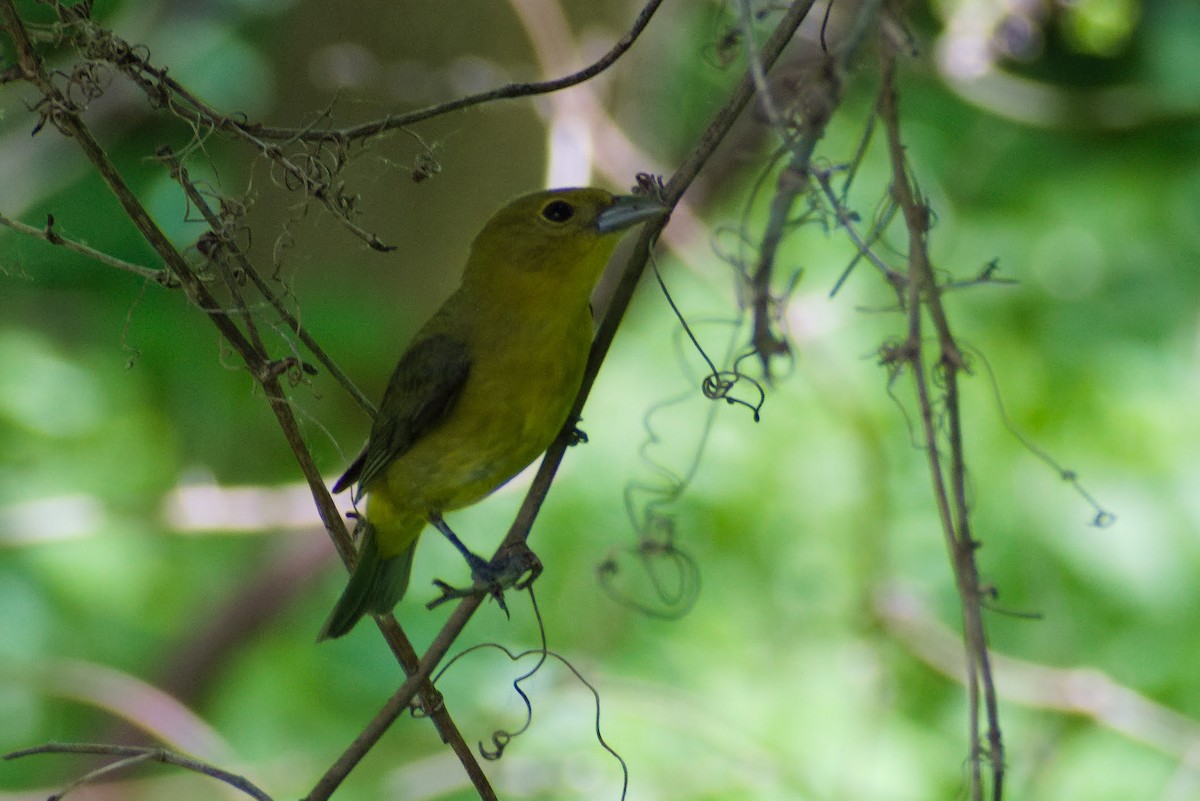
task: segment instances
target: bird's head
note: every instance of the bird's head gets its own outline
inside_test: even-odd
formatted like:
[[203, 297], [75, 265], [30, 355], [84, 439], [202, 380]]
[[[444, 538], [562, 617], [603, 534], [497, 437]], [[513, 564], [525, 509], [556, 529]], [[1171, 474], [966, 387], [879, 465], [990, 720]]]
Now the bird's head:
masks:
[[598, 279], [623, 233], [640, 222], [665, 214], [667, 210], [658, 200], [647, 196], [615, 195], [599, 188], [570, 188], [537, 192], [517, 198], [501, 209], [488, 221], [474, 240], [464, 279], [475, 278], [508, 280], [504, 276], [530, 275], [549, 281], [562, 280], [585, 287], [588, 292]]

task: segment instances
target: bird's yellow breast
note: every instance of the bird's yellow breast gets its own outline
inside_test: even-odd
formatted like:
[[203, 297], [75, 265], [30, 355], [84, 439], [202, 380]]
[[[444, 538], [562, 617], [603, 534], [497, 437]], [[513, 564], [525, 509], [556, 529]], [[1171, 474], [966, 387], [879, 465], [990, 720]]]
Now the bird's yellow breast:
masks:
[[[544, 305], [522, 308], [525, 304], [511, 304], [505, 308], [474, 309], [475, 316], [489, 320], [487, 326], [472, 326], [465, 333], [470, 361], [470, 374], [451, 414], [386, 469], [387, 493], [425, 511], [448, 511], [476, 503], [517, 474], [546, 449], [563, 426], [581, 382], [592, 335], [592, 321], [586, 305], [571, 314], [559, 308], [548, 314]], [[445, 305], [451, 315], [463, 320], [455, 311], [455, 297]]]

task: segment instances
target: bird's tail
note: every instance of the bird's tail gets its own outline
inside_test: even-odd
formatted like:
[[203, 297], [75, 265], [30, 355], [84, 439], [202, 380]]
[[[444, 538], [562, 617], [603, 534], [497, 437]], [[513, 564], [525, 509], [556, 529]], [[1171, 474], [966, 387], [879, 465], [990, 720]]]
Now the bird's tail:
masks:
[[415, 536], [407, 547], [396, 556], [382, 557], [377, 544], [374, 526], [366, 522], [366, 530], [355, 566], [345, 589], [318, 635], [318, 641], [340, 637], [349, 632], [365, 613], [381, 614], [389, 612], [404, 594], [408, 586], [417, 539]]

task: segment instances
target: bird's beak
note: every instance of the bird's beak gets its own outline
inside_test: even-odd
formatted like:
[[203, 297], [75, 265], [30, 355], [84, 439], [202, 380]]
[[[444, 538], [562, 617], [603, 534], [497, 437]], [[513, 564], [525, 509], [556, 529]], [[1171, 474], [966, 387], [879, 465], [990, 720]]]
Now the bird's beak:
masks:
[[596, 220], [596, 229], [602, 235], [619, 231], [628, 228], [646, 220], [666, 214], [668, 210], [658, 199], [645, 195], [622, 195], [615, 197], [612, 204], [600, 212]]

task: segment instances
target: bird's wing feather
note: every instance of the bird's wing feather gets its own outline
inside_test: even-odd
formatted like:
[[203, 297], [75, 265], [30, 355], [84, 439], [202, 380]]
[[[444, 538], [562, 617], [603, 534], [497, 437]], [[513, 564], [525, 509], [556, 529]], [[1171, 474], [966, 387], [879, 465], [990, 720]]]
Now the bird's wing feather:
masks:
[[334, 492], [340, 492], [357, 481], [355, 501], [361, 496], [365, 488], [427, 432], [444, 419], [460, 396], [470, 371], [470, 359], [467, 346], [461, 340], [439, 333], [420, 340], [409, 347], [391, 376], [366, 447], [333, 487]]

